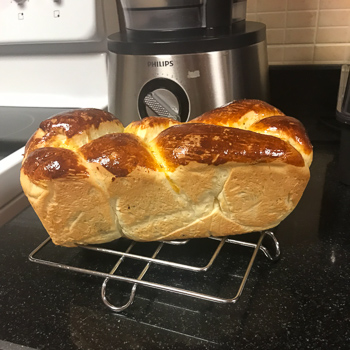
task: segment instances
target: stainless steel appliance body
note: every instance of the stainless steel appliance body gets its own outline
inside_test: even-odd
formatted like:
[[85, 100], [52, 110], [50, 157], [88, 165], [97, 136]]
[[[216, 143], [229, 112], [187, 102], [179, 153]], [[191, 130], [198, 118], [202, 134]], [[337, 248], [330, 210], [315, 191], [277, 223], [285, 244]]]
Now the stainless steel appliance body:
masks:
[[266, 43], [266, 29], [263, 23], [245, 21], [246, 0], [193, 0], [189, 1], [177, 0], [154, 0], [147, 2], [136, 0], [119, 0], [118, 12], [120, 27], [120, 32], [108, 36], [109, 61], [108, 98], [109, 110], [125, 124], [149, 116], [159, 116], [168, 117], [184, 122], [194, 118], [207, 111], [236, 99], [247, 98], [268, 99], [268, 67]]
[[166, 99], [183, 122], [192, 119], [206, 111], [222, 105], [234, 99], [249, 98], [257, 98], [266, 100], [268, 96], [268, 67], [266, 47], [266, 42], [262, 41], [255, 44], [229, 50], [188, 54], [166, 55], [128, 55], [109, 52], [109, 110], [124, 122], [125, 126], [133, 121], [151, 114], [143, 105], [143, 101], [146, 95], [153, 91], [158, 91]]

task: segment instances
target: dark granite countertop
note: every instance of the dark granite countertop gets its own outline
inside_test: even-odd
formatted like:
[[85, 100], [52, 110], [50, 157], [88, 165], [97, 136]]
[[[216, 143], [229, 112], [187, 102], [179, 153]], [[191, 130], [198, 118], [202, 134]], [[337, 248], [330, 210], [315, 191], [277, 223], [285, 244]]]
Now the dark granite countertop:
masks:
[[[100, 295], [102, 279], [33, 263], [28, 260], [29, 253], [48, 236], [32, 209], [28, 208], [0, 229], [0, 348], [9, 349], [117, 349], [340, 349], [348, 349], [350, 340], [350, 270], [348, 264], [350, 260], [350, 187], [338, 181], [337, 169], [338, 135], [324, 120], [318, 120], [310, 126], [314, 148], [314, 161], [311, 168], [311, 179], [301, 201], [293, 213], [274, 230], [281, 247], [281, 259], [273, 263], [259, 252], [241, 299], [235, 304], [224, 305], [184, 297], [139, 286], [134, 304], [120, 314], [113, 313], [102, 303]], [[176, 285], [181, 282], [190, 285], [197, 283], [205, 289], [228, 292], [232, 289], [231, 277], [242, 273], [252, 252], [246, 247], [230, 247], [221, 253], [217, 262], [220, 268], [213, 267], [213, 272], [206, 277], [195, 277], [184, 271], [175, 275], [162, 267], [150, 273], [150, 277], [167, 278]], [[89, 264], [93, 268], [111, 263], [100, 260], [96, 253], [72, 249], [47, 246], [49, 258]], [[112, 281], [110, 285], [109, 297], [117, 303], [125, 303], [130, 284]], [[203, 240], [194, 240], [190, 249], [192, 256], [200, 255], [209, 248]], [[139, 269], [136, 263], [124, 270]]]

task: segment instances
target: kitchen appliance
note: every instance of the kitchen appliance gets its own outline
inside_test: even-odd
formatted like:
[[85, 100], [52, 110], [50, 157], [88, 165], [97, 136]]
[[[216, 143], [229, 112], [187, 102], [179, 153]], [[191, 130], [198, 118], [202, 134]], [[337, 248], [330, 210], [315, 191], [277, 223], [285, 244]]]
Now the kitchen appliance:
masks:
[[38, 127], [41, 121], [64, 110], [75, 108], [90, 107], [107, 109], [108, 100], [107, 87], [107, 35], [118, 29], [116, 4], [112, 1], [84, 0], [65, 1], [27, 0], [5, 0], [0, 2], [0, 149], [0, 226], [17, 214], [28, 204], [20, 186], [19, 175], [24, 145], [31, 135]]
[[120, 31], [108, 36], [109, 61], [109, 110], [119, 118], [126, 125], [132, 121], [149, 116], [164, 116], [185, 122], [205, 112], [235, 99], [247, 98], [268, 99], [268, 68], [265, 25], [261, 23], [245, 21], [246, 7], [246, 0], [153, 0], [148, 1], [134, 0], [117, 0]]

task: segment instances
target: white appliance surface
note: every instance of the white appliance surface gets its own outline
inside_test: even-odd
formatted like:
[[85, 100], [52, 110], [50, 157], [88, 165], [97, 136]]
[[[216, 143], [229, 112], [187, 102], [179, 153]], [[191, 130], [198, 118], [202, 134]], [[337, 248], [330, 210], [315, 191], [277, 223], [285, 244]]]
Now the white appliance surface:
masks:
[[72, 106], [106, 108], [108, 104], [107, 83], [107, 52], [99, 53], [81, 53], [52, 55], [28, 55], [27, 57], [10, 55], [0, 56], [0, 70], [2, 75], [0, 85], [0, 106], [47, 107], [60, 107], [60, 108]]
[[48, 43], [73, 41], [76, 42], [99, 41], [104, 32], [104, 28], [103, 21], [96, 20], [103, 16], [103, 8], [97, 4], [95, 0], [75, 0], [71, 1], [49, 0], [0, 0], [0, 19], [1, 27], [8, 27], [12, 29], [10, 32], [0, 31], [0, 42], [8, 44], [39, 43], [47, 42]]
[[116, 2], [112, 0], [0, 0], [0, 70], [1, 74], [0, 85], [0, 227], [28, 205], [19, 183], [19, 175], [25, 143], [39, 126], [40, 122], [64, 110], [88, 107], [106, 109], [108, 104], [107, 61], [107, 36], [118, 29]]
[[0, 227], [29, 205], [28, 201], [22, 191], [19, 180], [19, 175], [21, 163], [24, 147], [23, 147], [0, 161]]

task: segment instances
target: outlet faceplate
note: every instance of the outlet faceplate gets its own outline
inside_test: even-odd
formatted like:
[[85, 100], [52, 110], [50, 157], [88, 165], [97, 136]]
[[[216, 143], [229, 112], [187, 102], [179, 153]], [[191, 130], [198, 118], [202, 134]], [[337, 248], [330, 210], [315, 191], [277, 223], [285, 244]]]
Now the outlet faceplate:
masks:
[[0, 0], [0, 44], [20, 44], [43, 43], [87, 42], [101, 41], [105, 35], [105, 29], [103, 23], [103, 9], [100, 3], [103, 0]]

